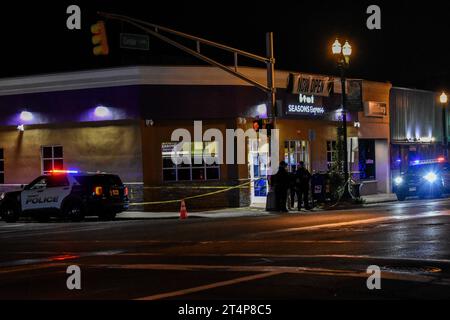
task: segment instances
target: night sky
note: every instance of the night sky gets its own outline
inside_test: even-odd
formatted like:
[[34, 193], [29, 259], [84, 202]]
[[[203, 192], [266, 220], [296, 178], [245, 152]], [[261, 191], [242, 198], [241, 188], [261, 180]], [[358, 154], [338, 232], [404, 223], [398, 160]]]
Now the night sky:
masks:
[[[336, 74], [336, 69], [330, 53], [330, 47], [335, 37], [352, 42], [354, 53], [348, 73], [350, 77], [392, 82], [396, 86], [401, 86], [434, 90], [450, 89], [448, 44], [450, 27], [449, 11], [443, 6], [443, 1], [430, 0], [425, 2], [401, 1], [327, 1], [323, 0], [307, 1], [273, 1], [273, 7], [262, 1], [233, 0], [221, 1], [93, 1], [61, 0], [57, 1], [17, 1], [11, 4], [2, 4], [0, 15], [2, 58], [0, 68], [0, 77], [139, 64], [195, 64], [197, 60], [153, 38], [148, 52], [119, 49], [119, 32], [137, 32], [128, 26], [109, 21], [107, 25], [111, 52], [109, 57], [93, 57], [89, 26], [98, 19], [95, 12], [99, 10], [124, 14], [259, 54], [265, 54], [265, 32], [274, 31], [277, 69], [329, 74]], [[71, 4], [78, 4], [82, 10], [82, 31], [70, 31], [66, 29], [66, 7]], [[366, 28], [366, 7], [371, 4], [378, 4], [382, 11], [382, 30], [371, 31]], [[214, 51], [205, 51], [227, 63], [232, 63], [231, 56], [223, 56]]]

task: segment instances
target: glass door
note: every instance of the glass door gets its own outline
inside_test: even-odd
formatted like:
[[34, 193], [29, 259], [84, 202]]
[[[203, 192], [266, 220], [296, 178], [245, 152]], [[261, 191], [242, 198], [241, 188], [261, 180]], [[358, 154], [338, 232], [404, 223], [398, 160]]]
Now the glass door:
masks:
[[248, 144], [248, 155], [249, 175], [251, 179], [251, 204], [257, 204], [255, 203], [265, 204], [268, 191], [268, 181], [267, 177], [268, 173], [269, 149], [269, 143], [262, 143], [257, 139], [249, 139]]

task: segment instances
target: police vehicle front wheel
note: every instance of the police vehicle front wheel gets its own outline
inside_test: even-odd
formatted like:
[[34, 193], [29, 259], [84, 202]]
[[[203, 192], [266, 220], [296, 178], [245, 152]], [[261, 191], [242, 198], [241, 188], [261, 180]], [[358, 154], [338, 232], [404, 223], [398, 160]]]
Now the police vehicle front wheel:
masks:
[[406, 199], [406, 195], [402, 194], [396, 194], [398, 201], [404, 201]]
[[84, 213], [84, 209], [83, 211], [82, 205], [76, 202], [72, 202], [72, 203], [67, 204], [64, 211], [66, 217], [70, 220], [74, 222], [78, 222], [83, 220], [85, 216]]
[[7, 204], [3, 206], [3, 207], [1, 210], [1, 217], [5, 222], [9, 223], [13, 223], [17, 221], [19, 217], [19, 215], [18, 211], [14, 206]]

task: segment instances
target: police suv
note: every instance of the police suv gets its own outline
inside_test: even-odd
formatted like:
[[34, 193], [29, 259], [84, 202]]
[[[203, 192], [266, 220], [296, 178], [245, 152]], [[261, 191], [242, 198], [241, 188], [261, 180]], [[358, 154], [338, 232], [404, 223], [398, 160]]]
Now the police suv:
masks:
[[443, 157], [432, 160], [413, 161], [409, 166], [406, 172], [394, 178], [393, 189], [394, 192], [397, 196], [398, 200], [403, 201], [406, 197], [419, 196], [420, 198], [433, 197], [439, 198], [445, 193], [450, 193], [450, 165]]
[[52, 216], [67, 218], [73, 221], [81, 221], [86, 216], [94, 215], [106, 220], [113, 220], [117, 214], [128, 209], [128, 190], [117, 175], [101, 173], [82, 173], [77, 171], [53, 170], [48, 174], [40, 176], [19, 191], [8, 192], [0, 194], [0, 215], [5, 222], [16, 222], [20, 216], [30, 216], [40, 221], [46, 221]]

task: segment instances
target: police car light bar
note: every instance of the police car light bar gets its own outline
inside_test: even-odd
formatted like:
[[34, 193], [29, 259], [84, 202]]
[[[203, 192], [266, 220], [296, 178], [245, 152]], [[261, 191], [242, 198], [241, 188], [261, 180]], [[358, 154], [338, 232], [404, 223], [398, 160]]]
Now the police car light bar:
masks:
[[445, 157], [440, 157], [436, 159], [422, 160], [417, 160], [410, 162], [410, 165], [414, 166], [418, 165], [429, 164], [440, 163], [445, 162]]
[[75, 170], [51, 170], [50, 173], [55, 174], [65, 174], [63, 173], [70, 174], [78, 174], [79, 172]]

